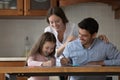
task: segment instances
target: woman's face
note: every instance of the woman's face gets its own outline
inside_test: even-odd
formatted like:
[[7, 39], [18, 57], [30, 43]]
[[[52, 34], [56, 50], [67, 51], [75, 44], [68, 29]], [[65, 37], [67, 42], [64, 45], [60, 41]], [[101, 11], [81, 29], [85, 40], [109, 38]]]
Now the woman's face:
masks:
[[44, 43], [42, 50], [43, 55], [47, 56], [53, 52], [55, 47], [55, 43], [53, 42], [48, 41]]
[[52, 15], [48, 18], [49, 22], [50, 26], [51, 26], [57, 31], [65, 29], [65, 26], [62, 20], [59, 16], [53, 15]]

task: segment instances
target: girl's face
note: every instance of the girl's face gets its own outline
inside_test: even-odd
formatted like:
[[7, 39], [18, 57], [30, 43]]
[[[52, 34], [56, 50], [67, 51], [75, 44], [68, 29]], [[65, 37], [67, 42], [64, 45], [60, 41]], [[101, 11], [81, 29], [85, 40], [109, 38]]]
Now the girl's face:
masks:
[[59, 16], [53, 15], [52, 15], [48, 18], [49, 22], [50, 26], [51, 26], [57, 31], [64, 29], [65, 29], [65, 26], [62, 20]]
[[44, 56], [47, 56], [53, 52], [55, 47], [55, 43], [53, 42], [48, 41], [46, 42], [45, 42], [44, 46], [43, 44], [42, 52]]

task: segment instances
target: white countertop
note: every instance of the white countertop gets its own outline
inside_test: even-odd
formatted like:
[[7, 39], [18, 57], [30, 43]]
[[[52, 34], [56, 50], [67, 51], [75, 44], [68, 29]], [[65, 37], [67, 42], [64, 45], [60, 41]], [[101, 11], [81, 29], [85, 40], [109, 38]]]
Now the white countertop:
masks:
[[26, 57], [0, 57], [0, 61], [26, 61]]

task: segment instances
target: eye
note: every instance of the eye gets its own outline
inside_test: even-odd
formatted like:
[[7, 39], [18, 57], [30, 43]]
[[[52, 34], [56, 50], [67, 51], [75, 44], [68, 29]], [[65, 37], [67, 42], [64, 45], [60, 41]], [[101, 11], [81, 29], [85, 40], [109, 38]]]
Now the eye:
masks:
[[49, 47], [45, 47], [45, 49], [49, 49]]
[[52, 20], [51, 22], [50, 20], [50, 24], [53, 24]]
[[54, 50], [54, 48], [51, 48], [51, 50]]
[[59, 23], [61, 21], [58, 20], [56, 21], [55, 22], [55, 23]]

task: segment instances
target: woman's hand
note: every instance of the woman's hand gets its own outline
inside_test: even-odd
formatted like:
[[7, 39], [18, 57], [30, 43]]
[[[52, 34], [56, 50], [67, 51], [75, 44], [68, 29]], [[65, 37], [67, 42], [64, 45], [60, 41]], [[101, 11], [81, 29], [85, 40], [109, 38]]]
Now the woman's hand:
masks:
[[72, 36], [68, 36], [66, 42], [68, 42], [72, 41], [76, 39], [76, 37]]
[[109, 42], [108, 37], [107, 39], [106, 35], [98, 35], [98, 38], [106, 42], [107, 44]]

